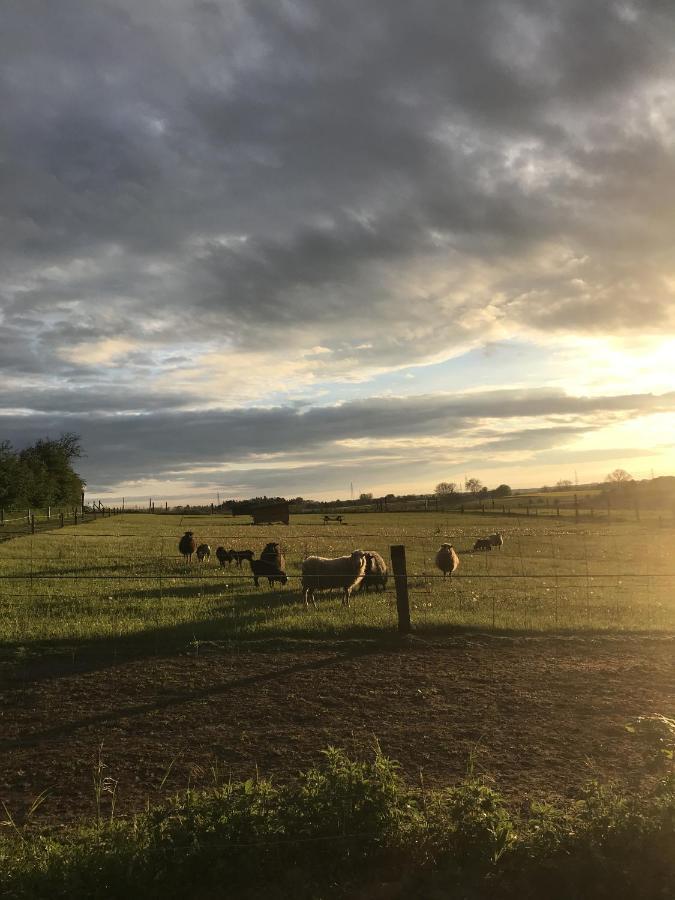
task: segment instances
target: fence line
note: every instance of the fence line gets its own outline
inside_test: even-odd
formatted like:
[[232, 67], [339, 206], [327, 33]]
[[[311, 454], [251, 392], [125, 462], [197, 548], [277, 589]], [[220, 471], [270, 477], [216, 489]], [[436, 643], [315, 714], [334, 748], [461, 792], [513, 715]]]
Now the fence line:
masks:
[[[525, 579], [545, 580], [553, 578], [594, 580], [603, 579], [614, 579], [675, 578], [675, 573], [657, 573], [573, 574], [564, 574], [557, 572], [534, 574], [454, 574], [450, 577], [425, 572], [413, 573], [398, 576], [390, 573], [388, 577], [395, 581], [398, 578], [438, 579], [449, 584], [466, 579], [471, 580], [502, 579], [506, 580]], [[112, 574], [92, 575], [70, 574], [44, 574], [37, 572], [12, 575], [0, 574], [0, 580], [73, 580], [77, 581], [90, 580], [153, 580], [161, 578], [161, 572], [151, 571], [132, 575]], [[223, 572], [213, 573], [204, 573], [200, 570], [194, 570], [201, 580], [220, 580], [224, 578], [231, 580], [248, 580], [253, 577], [252, 573], [243, 574]], [[285, 573], [288, 579], [299, 579], [303, 577], [301, 573]], [[259, 575], [258, 579], [265, 579], [268, 575]]]

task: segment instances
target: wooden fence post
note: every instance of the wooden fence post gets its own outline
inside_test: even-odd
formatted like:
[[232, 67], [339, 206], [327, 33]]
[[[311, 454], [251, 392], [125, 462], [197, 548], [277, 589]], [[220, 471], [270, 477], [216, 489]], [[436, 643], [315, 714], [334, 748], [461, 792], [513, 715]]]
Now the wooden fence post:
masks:
[[409, 634], [411, 630], [410, 612], [405, 551], [405, 545], [392, 545], [390, 550], [396, 593], [398, 621], [398, 630], [400, 634]]
[[35, 534], [35, 515], [31, 513], [30, 520], [30, 526], [31, 534]]
[[4, 526], [4, 508], [0, 508], [0, 524], [3, 524]]
[[63, 528], [64, 526], [64, 514], [62, 511], [60, 514], [60, 527]]

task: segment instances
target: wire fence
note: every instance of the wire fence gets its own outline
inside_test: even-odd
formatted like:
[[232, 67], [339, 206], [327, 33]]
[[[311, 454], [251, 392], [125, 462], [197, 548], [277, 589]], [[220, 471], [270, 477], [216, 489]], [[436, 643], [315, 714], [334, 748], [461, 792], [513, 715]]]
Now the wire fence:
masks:
[[[318, 609], [306, 611], [302, 603], [301, 562], [307, 555], [341, 555], [359, 545], [374, 547], [388, 559], [387, 535], [374, 529], [331, 531], [312, 523], [286, 540], [286, 583], [269, 585], [264, 574], [256, 587], [248, 562], [220, 566], [212, 554], [205, 562], [186, 564], [178, 554], [176, 538], [163, 535], [147, 535], [141, 540], [135, 531], [98, 530], [101, 526], [87, 531], [60, 530], [6, 545], [0, 556], [0, 640], [42, 639], [71, 633], [118, 637], [143, 631], [193, 628], [198, 636], [227, 638], [300, 632], [347, 633], [360, 629], [387, 631], [396, 626], [396, 586], [403, 579], [408, 590], [413, 628], [432, 631], [465, 624], [494, 629], [606, 628], [669, 631], [675, 629], [675, 573], [660, 552], [644, 555], [638, 547], [618, 546], [610, 534], [602, 539], [573, 531], [546, 535], [510, 534], [503, 552], [481, 553], [471, 551], [471, 540], [459, 547], [460, 568], [449, 578], [435, 569], [433, 543], [440, 539], [421, 529], [405, 536], [409, 560], [405, 576], [389, 577], [386, 589], [354, 592], [350, 609], [341, 608], [339, 590], [317, 593]], [[233, 541], [240, 547], [257, 543], [250, 527], [240, 526]]]
[[6, 513], [4, 509], [0, 509], [0, 542], [27, 535], [45, 532], [72, 525], [82, 525], [119, 514], [121, 510], [105, 507], [87, 506], [62, 508], [28, 509], [25, 514], [18, 514], [15, 510]]

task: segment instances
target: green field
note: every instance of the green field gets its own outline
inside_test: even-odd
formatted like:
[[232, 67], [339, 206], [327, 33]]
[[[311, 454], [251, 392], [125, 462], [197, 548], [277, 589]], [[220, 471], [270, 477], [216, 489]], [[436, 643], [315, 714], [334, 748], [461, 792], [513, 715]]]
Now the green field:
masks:
[[[0, 641], [10, 655], [68, 648], [75, 642], [103, 641], [108, 644], [140, 639], [161, 648], [189, 642], [373, 636], [396, 628], [395, 595], [391, 580], [386, 592], [356, 595], [350, 608], [343, 608], [337, 595], [322, 595], [317, 609], [305, 609], [299, 598], [300, 561], [309, 553], [335, 557], [357, 548], [377, 550], [388, 559], [391, 544], [406, 545], [413, 625], [418, 633], [441, 633], [460, 626], [523, 630], [598, 629], [671, 631], [675, 626], [675, 566], [672, 561], [673, 528], [658, 527], [656, 522], [621, 522], [525, 517], [411, 513], [350, 515], [344, 524], [324, 525], [320, 516], [295, 516], [290, 526], [254, 527], [239, 518], [128, 514], [0, 543]], [[248, 565], [221, 569], [213, 555], [209, 563], [185, 565], [177, 550], [178, 538], [189, 527], [200, 542], [259, 552], [269, 539], [282, 542], [290, 581], [283, 589], [254, 588]], [[437, 547], [445, 539], [453, 542], [461, 555], [458, 576], [444, 581], [432, 564]], [[470, 553], [475, 538], [498, 529], [506, 536], [502, 552]]]

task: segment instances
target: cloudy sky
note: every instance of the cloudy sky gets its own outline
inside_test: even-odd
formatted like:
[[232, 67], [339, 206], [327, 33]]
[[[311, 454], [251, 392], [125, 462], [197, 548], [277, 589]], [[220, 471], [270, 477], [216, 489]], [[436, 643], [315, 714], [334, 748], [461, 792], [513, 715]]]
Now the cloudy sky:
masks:
[[641, 477], [675, 472], [675, 10], [672, 0], [339, 0], [3, 0], [0, 56], [0, 435], [19, 447], [37, 437], [75, 430], [88, 452], [79, 467], [94, 495], [187, 498], [272, 494], [334, 497], [356, 492], [432, 490], [437, 481], [477, 476], [486, 484], [539, 485], [563, 478], [600, 479], [618, 465]]

